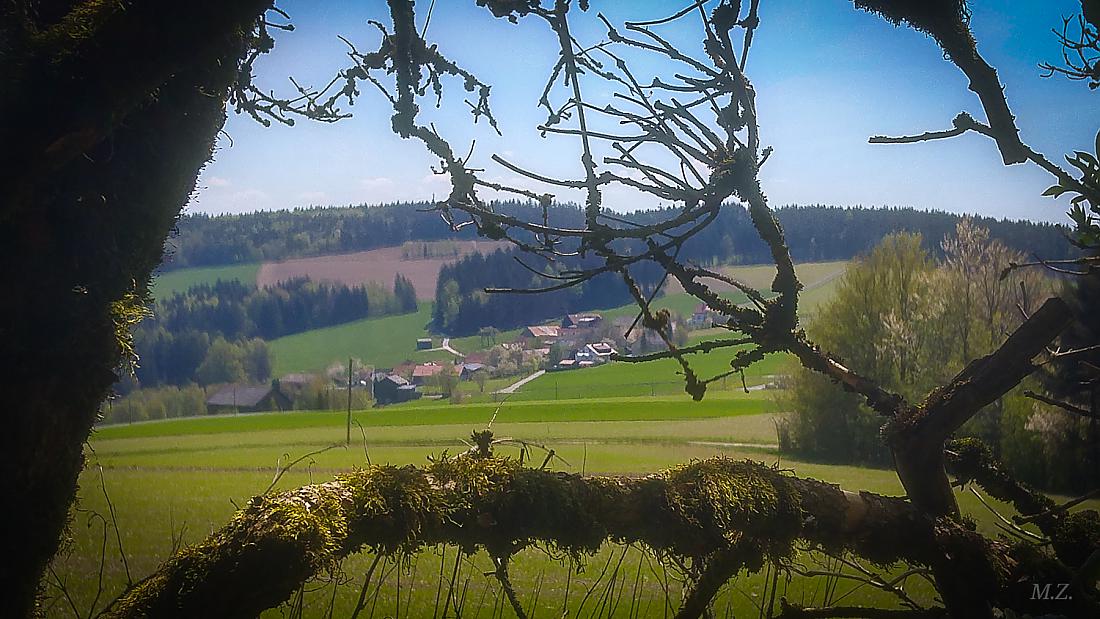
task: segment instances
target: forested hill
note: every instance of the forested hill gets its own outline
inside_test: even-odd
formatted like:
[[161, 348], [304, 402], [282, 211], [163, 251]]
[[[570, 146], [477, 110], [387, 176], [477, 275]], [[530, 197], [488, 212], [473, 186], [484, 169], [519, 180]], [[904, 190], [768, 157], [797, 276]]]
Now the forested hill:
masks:
[[[166, 244], [168, 256], [161, 270], [255, 262], [356, 251], [399, 245], [407, 241], [476, 237], [472, 226], [454, 234], [435, 212], [424, 212], [428, 203], [406, 203], [381, 206], [301, 209], [218, 216], [195, 214], [180, 218], [177, 232]], [[954, 227], [959, 215], [902, 208], [870, 209], [817, 206], [780, 207], [776, 212], [785, 230], [796, 261], [846, 259], [870, 249], [883, 235], [900, 230], [922, 233], [932, 251], [939, 252], [938, 241]], [[758, 240], [744, 209], [732, 205], [690, 245], [695, 261], [757, 263], [770, 260], [764, 244]], [[980, 225], [1012, 247], [1050, 259], [1066, 258], [1073, 250], [1064, 238], [1062, 226], [976, 218]], [[541, 218], [541, 212], [532, 204], [517, 202], [494, 203], [497, 211], [532, 220]], [[576, 206], [563, 205], [552, 208], [551, 222], [574, 227], [583, 223], [583, 215]], [[641, 224], [668, 216], [668, 210], [659, 209], [619, 216]]]
[[[290, 258], [352, 252], [400, 245], [407, 241], [426, 241], [459, 238], [475, 239], [478, 235], [471, 225], [455, 234], [436, 212], [427, 212], [432, 204], [412, 202], [374, 206], [340, 207], [321, 207], [274, 211], [262, 211], [239, 215], [218, 215], [190, 214], [181, 217], [175, 231], [166, 242], [166, 259], [161, 270], [280, 260]], [[493, 203], [498, 212], [528, 219], [541, 219], [541, 210], [532, 204], [521, 202]], [[555, 205], [551, 218], [554, 223], [576, 225], [583, 223], [583, 216], [577, 207]]]
[[[488, 287], [532, 289], [546, 286], [551, 281], [537, 276], [516, 261], [516, 250], [495, 252], [489, 256], [471, 255], [440, 269], [432, 318], [435, 328], [452, 335], [467, 335], [487, 326], [507, 329], [565, 313], [632, 303], [632, 297], [619, 278], [605, 273], [575, 287], [537, 295], [487, 295], [482, 291]], [[942, 253], [941, 241], [955, 230], [958, 215], [902, 209], [872, 210], [813, 206], [778, 209], [777, 214], [785, 230], [795, 262], [845, 260], [869, 251], [889, 233], [903, 231], [921, 233], [926, 249], [937, 255]], [[767, 246], [759, 239], [744, 208], [729, 205], [712, 224], [685, 243], [679, 254], [680, 259], [704, 264], [727, 263], [765, 263], [772, 260]], [[976, 222], [1012, 248], [1050, 258], [1066, 258], [1071, 248], [1059, 226], [978, 218]], [[651, 261], [632, 266], [632, 275], [645, 291], [654, 289], [663, 274]], [[623, 216], [638, 224], [669, 218], [669, 211], [647, 211]], [[576, 269], [587, 266], [577, 259], [559, 259], [557, 269]]]

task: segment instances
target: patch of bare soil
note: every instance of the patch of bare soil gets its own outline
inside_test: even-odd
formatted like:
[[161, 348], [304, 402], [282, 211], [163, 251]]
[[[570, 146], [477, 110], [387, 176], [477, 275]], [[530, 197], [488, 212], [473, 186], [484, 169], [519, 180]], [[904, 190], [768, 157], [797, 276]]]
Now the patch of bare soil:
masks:
[[411, 280], [420, 299], [433, 300], [440, 267], [471, 253], [489, 253], [505, 246], [506, 242], [480, 241], [453, 241], [456, 250], [447, 257], [414, 258], [417, 252], [410, 252], [408, 246], [389, 247], [366, 251], [265, 263], [260, 267], [257, 277], [257, 286], [269, 286], [298, 277], [308, 277], [315, 281], [339, 282], [350, 286], [363, 285], [372, 282], [390, 288], [398, 272]]

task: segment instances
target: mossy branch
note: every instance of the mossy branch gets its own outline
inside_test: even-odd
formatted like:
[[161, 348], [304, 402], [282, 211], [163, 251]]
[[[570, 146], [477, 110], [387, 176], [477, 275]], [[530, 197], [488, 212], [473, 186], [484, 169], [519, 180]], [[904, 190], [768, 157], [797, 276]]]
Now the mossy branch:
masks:
[[722, 582], [741, 565], [760, 566], [765, 558], [791, 555], [797, 540], [839, 551], [849, 551], [876, 562], [903, 561], [924, 566], [936, 557], [931, 525], [901, 499], [843, 492], [839, 487], [815, 480], [801, 479], [757, 463], [720, 458], [701, 461], [642, 478], [593, 477], [521, 467], [514, 459], [468, 457], [436, 460], [423, 467], [374, 466], [285, 493], [255, 497], [225, 527], [201, 543], [183, 550], [116, 600], [104, 615], [108, 617], [251, 617], [290, 598], [307, 579], [365, 547], [377, 553], [409, 552], [438, 544], [456, 545], [463, 553], [485, 548], [492, 556], [506, 556], [512, 549], [534, 543], [576, 556], [594, 553], [605, 543], [639, 543], [666, 554], [697, 559], [723, 556]]

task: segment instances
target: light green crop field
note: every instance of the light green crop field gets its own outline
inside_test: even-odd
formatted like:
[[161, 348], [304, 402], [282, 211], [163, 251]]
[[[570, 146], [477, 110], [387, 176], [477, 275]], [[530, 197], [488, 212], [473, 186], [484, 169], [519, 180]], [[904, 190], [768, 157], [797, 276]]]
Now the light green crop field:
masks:
[[[275, 491], [330, 479], [334, 474], [370, 463], [421, 464], [430, 456], [464, 451], [470, 431], [485, 427], [498, 405], [490, 403], [460, 405], [424, 401], [355, 413], [352, 444], [344, 448], [345, 414], [314, 412], [275, 413], [187, 419], [100, 428], [90, 442], [89, 466], [80, 480], [80, 507], [73, 524], [71, 549], [53, 565], [77, 607], [85, 610], [95, 596], [103, 544], [104, 601], [125, 587], [127, 569], [135, 580], [147, 574], [171, 555], [174, 538], [193, 544], [225, 524], [236, 508], [271, 485], [279, 465], [313, 452], [277, 482]], [[502, 405], [493, 424], [494, 435], [553, 448], [560, 458], [550, 462], [551, 469], [588, 474], [641, 474], [716, 455], [757, 460], [848, 488], [897, 495], [902, 491], [893, 471], [799, 462], [778, 453], [770, 402], [764, 392], [716, 394], [696, 404], [686, 397], [616, 398], [561, 402], [509, 401]], [[634, 547], [607, 545], [594, 556], [585, 558], [580, 572], [534, 548], [522, 551], [511, 562], [512, 581], [525, 607], [535, 616], [561, 616], [563, 604], [571, 617], [664, 617], [667, 597], [675, 602], [681, 594], [675, 571]], [[455, 568], [455, 548], [432, 548], [411, 556], [398, 571], [391, 562], [383, 564], [381, 586], [369, 589], [366, 617], [440, 617], [452, 574], [457, 570], [453, 598], [465, 617], [508, 616], [484, 552], [462, 557]], [[343, 562], [340, 587], [326, 573], [308, 585], [302, 603], [304, 617], [325, 617], [334, 602], [333, 616], [349, 617], [373, 555], [364, 550]], [[766, 603], [771, 579], [766, 572], [738, 577], [718, 596], [716, 615], [757, 616], [757, 605]], [[778, 594], [808, 605], [824, 602], [825, 580], [780, 576]], [[845, 594], [845, 603], [897, 606], [889, 594], [841, 580], [832, 599]], [[969, 493], [959, 493], [960, 502], [984, 532], [995, 533], [994, 517]], [[918, 578], [905, 582], [905, 591], [921, 603], [932, 602], [932, 590]], [[108, 496], [114, 509], [126, 563], [121, 562], [114, 530], [90, 514], [109, 515]], [[49, 616], [71, 616], [67, 603], [54, 600]], [[520, 449], [514, 443], [498, 446], [499, 453], [517, 458]], [[533, 447], [528, 457], [540, 464], [545, 452]], [[285, 608], [266, 612], [265, 617], [285, 617]], [[800, 552], [799, 559], [814, 567], [814, 557]]]
[[237, 280], [250, 285], [255, 285], [257, 274], [260, 266], [258, 263], [231, 265], [213, 267], [203, 267], [182, 269], [169, 271], [155, 276], [151, 288], [154, 299], [164, 299], [178, 292], [183, 292], [193, 286], [201, 284], [212, 284], [219, 280], [226, 281]]
[[[831, 279], [844, 272], [848, 265], [848, 261], [814, 262], [795, 264], [796, 274], [806, 289], [811, 289]], [[724, 273], [758, 290], [770, 290], [776, 271], [774, 265], [749, 265], [745, 266], [727, 266], [720, 269]]]
[[321, 370], [333, 363], [353, 357], [380, 367], [390, 367], [415, 358], [415, 339], [426, 336], [426, 325], [431, 319], [431, 304], [422, 303], [418, 312], [379, 318], [370, 318], [321, 329], [317, 329], [272, 340], [269, 344], [275, 356], [274, 375], [279, 376], [292, 372], [308, 372]]
[[[677, 373], [680, 369], [678, 362], [671, 358], [641, 363], [612, 362], [596, 367], [573, 370], [549, 372], [522, 387], [512, 398], [518, 399], [551, 400], [684, 394], [684, 380]], [[729, 370], [729, 361], [740, 347], [734, 347], [688, 357], [691, 366], [698, 376], [704, 379], [719, 375]], [[768, 356], [745, 370], [745, 384], [751, 387], [768, 382], [768, 377], [777, 373], [783, 368], [787, 355], [774, 354]], [[738, 394], [743, 388], [740, 376], [734, 375], [710, 384], [707, 394], [719, 396], [726, 393]]]

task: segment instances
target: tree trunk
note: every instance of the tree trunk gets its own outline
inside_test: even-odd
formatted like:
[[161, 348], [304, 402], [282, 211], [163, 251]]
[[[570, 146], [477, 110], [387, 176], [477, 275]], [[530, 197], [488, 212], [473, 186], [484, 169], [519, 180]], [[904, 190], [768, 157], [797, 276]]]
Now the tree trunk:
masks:
[[56, 3], [31, 10], [16, 2], [0, 10], [0, 38], [13, 43], [5, 47], [0, 114], [3, 118], [0, 193], [0, 256], [8, 282], [0, 304], [0, 334], [9, 363], [0, 382], [11, 397], [0, 442], [5, 457], [0, 467], [0, 494], [8, 498], [0, 575], [6, 591], [0, 598], [0, 617], [22, 617], [34, 614], [42, 575], [61, 544], [83, 464], [83, 448], [127, 346], [126, 323], [139, 318], [149, 276], [161, 259], [164, 241], [193, 188], [198, 172], [211, 155], [214, 139], [224, 120], [226, 99], [256, 20], [270, 1], [165, 3], [138, 0], [107, 3]]

